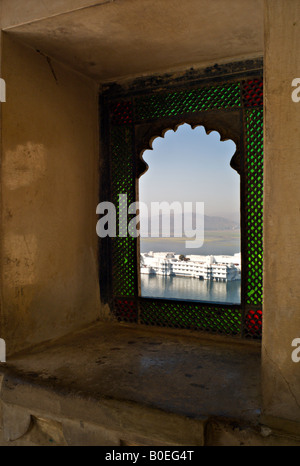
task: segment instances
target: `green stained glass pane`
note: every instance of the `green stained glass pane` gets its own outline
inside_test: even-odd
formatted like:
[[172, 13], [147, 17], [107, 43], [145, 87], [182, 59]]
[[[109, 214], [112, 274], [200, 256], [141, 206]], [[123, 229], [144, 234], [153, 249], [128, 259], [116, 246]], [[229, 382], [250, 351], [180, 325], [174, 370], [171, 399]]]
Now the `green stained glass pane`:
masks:
[[246, 212], [247, 226], [248, 248], [247, 295], [247, 304], [257, 306], [262, 305], [263, 296], [262, 295], [263, 259], [262, 253], [263, 247], [263, 154], [263, 108], [251, 109], [245, 111], [245, 126], [248, 142], [246, 156]]
[[141, 305], [140, 316], [140, 323], [147, 325], [152, 325], [181, 328], [186, 328], [194, 330], [199, 330], [231, 335], [239, 335], [241, 330], [242, 317], [242, 313], [241, 309], [237, 308], [228, 309], [211, 305], [201, 305], [194, 303], [177, 303], [173, 301], [169, 303], [163, 302], [142, 301]]
[[135, 201], [135, 180], [133, 174], [132, 139], [132, 130], [130, 126], [113, 126], [111, 132], [111, 156], [112, 184], [112, 201], [116, 208], [117, 218], [117, 237], [113, 239], [112, 244], [113, 284], [113, 288], [115, 296], [133, 296], [136, 288], [136, 278], [135, 269], [136, 265], [135, 244], [134, 238], [128, 234], [128, 219], [127, 214], [129, 205]]
[[241, 106], [240, 93], [240, 87], [239, 83], [231, 83], [229, 84], [198, 88], [191, 91], [172, 92], [155, 94], [141, 97], [135, 99], [135, 115], [137, 120], [147, 120], [156, 118], [167, 117], [208, 110], [217, 109], [225, 109]]

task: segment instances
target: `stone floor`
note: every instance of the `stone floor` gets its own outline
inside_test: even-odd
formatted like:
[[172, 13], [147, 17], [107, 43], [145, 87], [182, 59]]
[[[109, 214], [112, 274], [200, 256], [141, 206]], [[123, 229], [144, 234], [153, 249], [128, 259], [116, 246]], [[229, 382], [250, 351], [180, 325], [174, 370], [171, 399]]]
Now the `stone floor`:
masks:
[[275, 446], [300, 445], [299, 435], [289, 435], [282, 429], [273, 430], [261, 424], [260, 373], [260, 344], [256, 342], [245, 342], [180, 331], [129, 325], [107, 322], [99, 322], [83, 330], [52, 342], [46, 343], [8, 358], [7, 364], [0, 364], [0, 446], [107, 446], [111, 447], [138, 446], [166, 446], [241, 445]]
[[28, 384], [57, 392], [65, 391], [98, 400], [106, 399], [133, 402], [183, 416], [194, 418], [204, 416], [227, 417], [253, 423], [257, 422], [260, 412], [260, 346], [235, 343], [210, 339], [199, 335], [184, 335], [179, 332], [113, 323], [97, 323], [91, 327], [57, 341], [42, 345], [8, 359], [7, 364], [0, 365], [0, 372], [11, 379], [17, 378], [19, 384]]

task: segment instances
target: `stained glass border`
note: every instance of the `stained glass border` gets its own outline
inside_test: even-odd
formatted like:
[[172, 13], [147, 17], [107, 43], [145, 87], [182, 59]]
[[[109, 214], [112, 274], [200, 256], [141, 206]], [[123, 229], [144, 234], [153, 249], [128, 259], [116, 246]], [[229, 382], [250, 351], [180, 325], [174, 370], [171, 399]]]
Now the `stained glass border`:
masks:
[[[196, 330], [245, 338], [260, 339], [262, 330], [263, 278], [263, 82], [260, 74], [251, 77], [227, 79], [222, 82], [211, 82], [200, 85], [187, 85], [178, 89], [165, 89], [153, 92], [135, 93], [117, 99], [112, 95], [106, 100], [108, 116], [111, 200], [118, 206], [119, 194], [127, 193], [127, 206], [137, 200], [136, 189], [138, 174], [137, 167], [138, 161], [136, 151], [138, 143], [136, 139], [136, 126], [143, 124], [150, 124], [172, 118], [181, 122], [188, 116], [205, 112], [222, 112], [239, 111], [243, 122], [243, 192], [241, 209], [244, 213], [244, 222], [242, 232], [243, 241], [242, 300], [241, 305], [235, 306], [224, 304], [152, 299], [139, 297], [138, 263], [138, 240], [129, 236], [112, 238], [110, 248], [112, 266], [111, 281], [111, 306], [117, 320], [142, 324]], [[125, 230], [128, 225], [128, 218], [123, 226]], [[117, 211], [118, 219], [121, 213]]]

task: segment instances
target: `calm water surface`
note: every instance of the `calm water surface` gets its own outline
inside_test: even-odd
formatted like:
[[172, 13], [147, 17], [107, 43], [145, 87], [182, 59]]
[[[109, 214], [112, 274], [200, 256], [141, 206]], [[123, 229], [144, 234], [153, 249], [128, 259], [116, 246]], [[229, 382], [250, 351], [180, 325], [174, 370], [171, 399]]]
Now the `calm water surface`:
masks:
[[[200, 280], [195, 278], [185, 277], [169, 277], [141, 274], [141, 294], [145, 297], [150, 297], [211, 302], [240, 304], [241, 300], [241, 281], [223, 282], [218, 282], [211, 280]], [[205, 232], [205, 241], [203, 246], [198, 249], [185, 249], [185, 240], [173, 238], [142, 239], [140, 244], [142, 253], [151, 251], [158, 252], [172, 252], [187, 255], [191, 254], [208, 255], [231, 255], [240, 252], [240, 231], [226, 230], [228, 231], [209, 231]]]
[[141, 293], [143, 297], [149, 297], [186, 300], [240, 304], [241, 296], [241, 281], [222, 282], [218, 282], [211, 280], [200, 280], [196, 278], [184, 277], [177, 277], [141, 274]]

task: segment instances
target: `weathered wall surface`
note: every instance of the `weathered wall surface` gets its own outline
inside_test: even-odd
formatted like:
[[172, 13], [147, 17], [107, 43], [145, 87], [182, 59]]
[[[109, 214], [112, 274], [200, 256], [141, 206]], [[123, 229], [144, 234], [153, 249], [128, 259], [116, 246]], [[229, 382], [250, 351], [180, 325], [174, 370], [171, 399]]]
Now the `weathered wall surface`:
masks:
[[100, 316], [97, 263], [96, 207], [98, 200], [98, 154], [97, 89], [94, 83], [53, 62], [49, 62], [44, 56], [13, 41], [4, 33], [2, 56], [2, 73], [7, 85], [7, 102], [2, 105], [2, 226], [1, 239], [2, 275], [1, 279], [2, 301], [1, 337], [6, 340], [8, 353], [44, 340], [56, 337], [88, 323]]
[[264, 323], [263, 346], [263, 393], [264, 411], [266, 415], [300, 421], [300, 364], [292, 361], [291, 354], [293, 349], [291, 345], [293, 339], [300, 338], [300, 282], [299, 277], [300, 249], [299, 245], [300, 229], [300, 103], [294, 103], [291, 98], [292, 90], [291, 84], [293, 79], [300, 76], [299, 57], [300, 25], [300, 4], [298, 0], [266, 0], [265, 5], [265, 202], [264, 235]]
[[[12, 6], [5, 0], [3, 6], [3, 27], [24, 43], [44, 51], [46, 54], [101, 83], [115, 81], [171, 71], [184, 71], [192, 67], [196, 68], [234, 61], [260, 57], [263, 49], [263, 0], [196, 0], [175, 1], [171, 0], [103, 0], [99, 2], [85, 0], [42, 2], [38, 0], [11, 0]], [[80, 4], [86, 6], [78, 10]]]
[[61, 14], [79, 9], [114, 1], [115, 0], [51, 0], [51, 2], [44, 2], [40, 0], [0, 0], [0, 19], [1, 27], [4, 28], [10, 27], [27, 22], [35, 21], [47, 17]]

